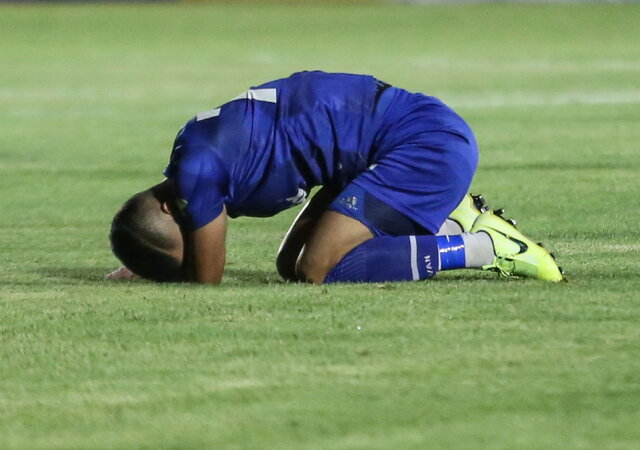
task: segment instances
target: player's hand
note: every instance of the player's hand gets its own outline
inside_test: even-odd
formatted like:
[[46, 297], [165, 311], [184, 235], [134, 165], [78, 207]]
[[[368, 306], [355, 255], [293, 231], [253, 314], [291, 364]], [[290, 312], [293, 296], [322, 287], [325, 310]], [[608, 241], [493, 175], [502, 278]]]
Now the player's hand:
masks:
[[131, 280], [137, 279], [141, 278], [126, 267], [121, 267], [108, 274], [103, 278], [106, 280]]

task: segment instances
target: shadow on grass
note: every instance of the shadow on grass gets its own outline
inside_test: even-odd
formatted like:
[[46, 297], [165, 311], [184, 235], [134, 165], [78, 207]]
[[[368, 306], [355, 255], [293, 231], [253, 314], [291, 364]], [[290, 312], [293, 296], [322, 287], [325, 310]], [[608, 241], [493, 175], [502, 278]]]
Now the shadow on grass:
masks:
[[224, 275], [226, 281], [233, 281], [239, 284], [246, 285], [261, 285], [279, 283], [284, 283], [284, 282], [275, 271], [259, 270], [248, 269], [226, 268]]
[[50, 278], [90, 282], [101, 282], [104, 280], [104, 276], [114, 270], [114, 267], [76, 267], [72, 268], [64, 267], [42, 267], [34, 271], [43, 277]]
[[[111, 267], [81, 267], [73, 268], [43, 267], [33, 271], [51, 282], [84, 282], [105, 284], [120, 283], [154, 283], [144, 280], [117, 282], [104, 280], [104, 276], [115, 268]], [[281, 279], [275, 271], [239, 268], [227, 268], [225, 272], [223, 284], [230, 287], [237, 286], [252, 287], [287, 283]], [[530, 279], [507, 279], [494, 273], [475, 271], [465, 271], [461, 270], [443, 273], [428, 282], [441, 284], [462, 282], [493, 283], [500, 286], [504, 283], [517, 283], [538, 282]], [[603, 280], [632, 280], [637, 281], [637, 273], [630, 268], [626, 270], [619, 270], [607, 272], [587, 273], [583, 270], [568, 273], [569, 285], [580, 280], [598, 279]], [[35, 282], [22, 283], [14, 281], [0, 284], [15, 285], [33, 285]], [[567, 286], [564, 282], [561, 286]], [[300, 283], [301, 287], [305, 283]]]
[[[77, 281], [107, 283], [154, 283], [146, 280], [124, 281], [110, 281], [104, 280], [104, 276], [114, 270], [114, 267], [77, 267], [73, 268], [45, 267], [41, 267], [33, 272], [50, 280]], [[284, 283], [275, 271], [230, 268], [225, 270], [225, 283], [257, 286], [278, 283]]]

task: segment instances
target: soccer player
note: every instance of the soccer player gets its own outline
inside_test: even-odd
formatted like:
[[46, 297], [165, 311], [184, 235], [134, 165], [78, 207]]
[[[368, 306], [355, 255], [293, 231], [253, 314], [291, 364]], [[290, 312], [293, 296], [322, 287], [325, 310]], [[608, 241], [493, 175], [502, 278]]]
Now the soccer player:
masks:
[[222, 280], [226, 254], [225, 239], [228, 219], [240, 216], [268, 217], [304, 201], [314, 186], [323, 186], [297, 217], [279, 250], [277, 261], [278, 272], [286, 279], [318, 283], [420, 280], [433, 277], [440, 270], [471, 268], [497, 271], [507, 276], [524, 276], [550, 281], [563, 281], [563, 274], [550, 253], [524, 235], [498, 213], [485, 208], [480, 198], [466, 194], [477, 166], [478, 152], [475, 136], [463, 119], [436, 98], [394, 87], [370, 76], [316, 72], [303, 72], [255, 87], [217, 108], [198, 114], [181, 129], [175, 140], [163, 182], [130, 198], [115, 216], [110, 235], [113, 251], [126, 267], [112, 274], [110, 278], [126, 278], [134, 274], [157, 281], [189, 281], [217, 284]]

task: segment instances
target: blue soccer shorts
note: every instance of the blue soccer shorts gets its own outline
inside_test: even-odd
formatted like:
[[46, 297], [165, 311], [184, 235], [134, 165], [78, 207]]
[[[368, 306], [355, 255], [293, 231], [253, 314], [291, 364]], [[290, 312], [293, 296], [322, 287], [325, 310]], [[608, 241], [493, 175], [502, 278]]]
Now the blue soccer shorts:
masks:
[[429, 131], [413, 136], [412, 140], [394, 148], [382, 156], [366, 170], [353, 179], [327, 209], [352, 217], [367, 226], [375, 236], [387, 235], [436, 234], [446, 219], [467, 193], [478, 163], [478, 150], [475, 138], [468, 126], [463, 126], [455, 132], [447, 131]]

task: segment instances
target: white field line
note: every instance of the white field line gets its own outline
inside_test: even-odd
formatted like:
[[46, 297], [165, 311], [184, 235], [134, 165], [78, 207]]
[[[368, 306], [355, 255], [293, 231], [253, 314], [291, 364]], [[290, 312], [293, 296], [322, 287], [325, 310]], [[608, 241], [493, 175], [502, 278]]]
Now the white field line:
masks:
[[427, 57], [421, 56], [413, 56], [406, 63], [423, 69], [460, 71], [465, 72], [476, 71], [499, 72], [530, 72], [534, 73], [543, 72], [576, 72], [580, 74], [589, 73], [596, 71], [611, 72], [635, 72], [640, 71], [640, 60], [626, 60], [612, 59], [577, 61], [562, 61], [543, 59], [530, 59], [506, 61], [496, 61], [479, 59], [475, 60], [432, 56]]
[[62, 100], [67, 99], [74, 102], [81, 101], [97, 101], [103, 99], [128, 99], [141, 100], [148, 94], [149, 90], [145, 93], [139, 89], [133, 88], [127, 88], [115, 90], [104, 91], [94, 88], [85, 88], [54, 86], [46, 87], [6, 88], [0, 88], [0, 100], [34, 100], [43, 101]]
[[[552, 94], [548, 92], [540, 93], [533, 91], [517, 91], [512, 93], [498, 92], [491, 92], [461, 96], [457, 93], [441, 91], [436, 93], [425, 92], [443, 99], [448, 104], [454, 107], [467, 108], [538, 106], [591, 105], [620, 104], [631, 104], [640, 103], [640, 90], [636, 89], [611, 91], [585, 91], [563, 92]], [[40, 103], [48, 101], [68, 100], [76, 104], [81, 103], [93, 102], [107, 98], [111, 103], [124, 100], [128, 103], [142, 100], [146, 94], [134, 89], [121, 89], [117, 91], [110, 91], [108, 95], [95, 89], [73, 89], [60, 87], [56, 88], [18, 89], [0, 88], [0, 101], [23, 101], [36, 100]]]
[[542, 95], [532, 92], [516, 92], [509, 95], [504, 93], [462, 97], [455, 95], [441, 95], [445, 102], [455, 107], [464, 108], [489, 108], [512, 107], [544, 106], [587, 105], [628, 104], [640, 103], [640, 90], [635, 91], [581, 92], [567, 92], [551, 95], [546, 92]]
[[640, 244], [606, 244], [599, 247], [605, 251], [624, 253], [627, 253], [631, 251], [640, 251]]

